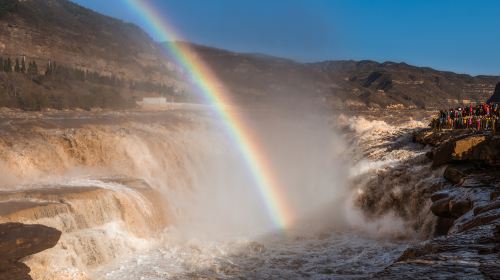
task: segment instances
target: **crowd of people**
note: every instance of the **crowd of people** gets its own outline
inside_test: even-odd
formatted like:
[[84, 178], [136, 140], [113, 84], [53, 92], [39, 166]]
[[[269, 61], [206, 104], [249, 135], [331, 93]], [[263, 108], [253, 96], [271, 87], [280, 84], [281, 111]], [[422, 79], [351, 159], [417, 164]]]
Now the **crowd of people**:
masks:
[[500, 116], [500, 111], [499, 104], [485, 104], [479, 104], [475, 106], [472, 105], [445, 110], [440, 110], [438, 117], [432, 120], [431, 127], [435, 129], [472, 129], [480, 131], [481, 130], [492, 130], [495, 134]]

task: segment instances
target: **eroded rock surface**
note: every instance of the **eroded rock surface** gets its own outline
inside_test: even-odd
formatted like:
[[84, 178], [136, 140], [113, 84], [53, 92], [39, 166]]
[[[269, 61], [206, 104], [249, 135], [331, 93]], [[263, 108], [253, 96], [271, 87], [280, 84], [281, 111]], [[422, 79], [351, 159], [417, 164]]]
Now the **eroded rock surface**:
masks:
[[432, 204], [430, 209], [434, 215], [438, 216], [435, 233], [438, 237], [410, 246], [397, 261], [375, 276], [384, 279], [500, 279], [500, 199], [498, 195], [500, 188], [500, 171], [497, 166], [500, 158], [498, 152], [500, 147], [498, 137], [488, 134], [477, 135], [467, 130], [455, 131], [423, 131], [414, 135], [414, 141], [434, 147], [430, 154], [435, 168], [448, 163], [443, 175], [448, 183], [440, 190], [434, 193], [430, 197]]

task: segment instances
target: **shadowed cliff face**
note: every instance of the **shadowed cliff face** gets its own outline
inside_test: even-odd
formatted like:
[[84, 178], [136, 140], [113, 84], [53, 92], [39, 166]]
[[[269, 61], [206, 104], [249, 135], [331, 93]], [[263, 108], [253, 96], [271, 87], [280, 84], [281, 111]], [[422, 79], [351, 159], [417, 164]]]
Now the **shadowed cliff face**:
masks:
[[499, 103], [500, 103], [500, 82], [496, 85], [494, 93], [488, 101], [488, 102]]

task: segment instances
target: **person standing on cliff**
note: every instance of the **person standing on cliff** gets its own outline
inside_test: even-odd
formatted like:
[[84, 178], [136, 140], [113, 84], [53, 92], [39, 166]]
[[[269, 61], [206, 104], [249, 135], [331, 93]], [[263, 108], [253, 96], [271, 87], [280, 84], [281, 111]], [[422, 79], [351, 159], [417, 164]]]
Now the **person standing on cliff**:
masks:
[[457, 128], [463, 128], [464, 121], [462, 112], [462, 108], [460, 106], [457, 110], [457, 124], [458, 124]]
[[496, 133], [496, 116], [493, 116], [491, 121], [492, 123], [492, 134], [495, 135]]
[[446, 115], [444, 111], [442, 110], [440, 110], [439, 117], [439, 122], [438, 126], [439, 125], [438, 129], [440, 130], [442, 129], [446, 119]]

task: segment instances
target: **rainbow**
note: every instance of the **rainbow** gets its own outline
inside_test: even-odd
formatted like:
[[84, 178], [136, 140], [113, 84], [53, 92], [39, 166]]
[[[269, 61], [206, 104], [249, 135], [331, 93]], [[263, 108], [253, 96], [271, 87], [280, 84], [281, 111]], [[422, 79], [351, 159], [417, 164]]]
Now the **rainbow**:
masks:
[[180, 46], [177, 42], [182, 39], [179, 35], [166, 20], [164, 16], [160, 15], [154, 7], [145, 0], [126, 0], [130, 8], [138, 12], [146, 21], [150, 28], [165, 41], [170, 42], [167, 46], [178, 64], [180, 64], [188, 72], [192, 79], [203, 94], [203, 97], [214, 107], [217, 114], [222, 119], [227, 130], [230, 136], [237, 144], [242, 155], [254, 179], [259, 193], [264, 202], [273, 224], [279, 229], [283, 230], [291, 226], [293, 219], [293, 215], [287, 204], [286, 195], [280, 186], [264, 153], [260, 148], [255, 137], [235, 111], [228, 108], [231, 103], [227, 92], [207, 65], [189, 49], [187, 45]]

